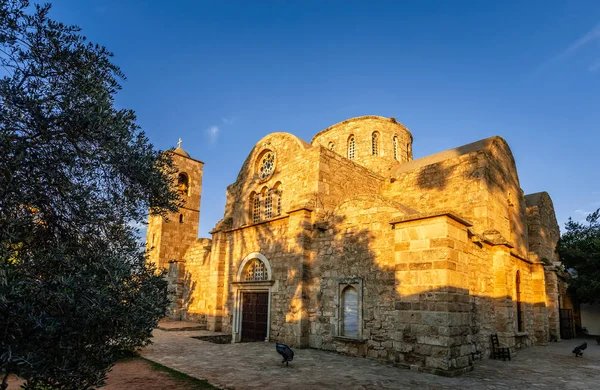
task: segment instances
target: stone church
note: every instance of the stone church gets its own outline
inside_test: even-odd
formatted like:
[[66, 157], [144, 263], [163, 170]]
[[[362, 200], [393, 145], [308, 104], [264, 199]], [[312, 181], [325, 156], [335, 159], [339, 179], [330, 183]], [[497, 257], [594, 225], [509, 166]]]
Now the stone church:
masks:
[[553, 250], [560, 234], [552, 202], [547, 192], [525, 195], [521, 189], [514, 158], [504, 138], [493, 137], [413, 160], [411, 132], [393, 118], [366, 116], [346, 120], [317, 133], [309, 144], [290, 133], [271, 133], [253, 146], [234, 183], [227, 187], [225, 214], [210, 233], [212, 238], [198, 238], [203, 165], [179, 147], [171, 151], [178, 169], [177, 184], [186, 204], [167, 220], [153, 216], [149, 221], [147, 240], [150, 261], [168, 269], [174, 297], [172, 318], [197, 321], [210, 330], [231, 333], [232, 342], [277, 341], [298, 348], [308, 347], [389, 361], [401, 366], [447, 375], [456, 375], [471, 369], [476, 360], [490, 356], [490, 334], [497, 334], [501, 344], [514, 350], [560, 338], [559, 309], [562, 288], [555, 267], [560, 264]]

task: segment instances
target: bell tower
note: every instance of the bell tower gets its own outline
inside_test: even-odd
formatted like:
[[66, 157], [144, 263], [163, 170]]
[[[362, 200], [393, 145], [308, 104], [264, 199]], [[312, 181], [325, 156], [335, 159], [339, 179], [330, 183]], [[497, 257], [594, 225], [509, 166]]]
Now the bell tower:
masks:
[[177, 190], [181, 195], [185, 204], [175, 213], [168, 214], [168, 220], [160, 216], [149, 216], [146, 244], [149, 254], [149, 261], [156, 263], [159, 268], [168, 268], [170, 261], [182, 261], [187, 249], [197, 240], [200, 214], [200, 203], [202, 186], [203, 162], [192, 158], [181, 147], [181, 138], [177, 148], [170, 152], [174, 163], [177, 168], [176, 179]]

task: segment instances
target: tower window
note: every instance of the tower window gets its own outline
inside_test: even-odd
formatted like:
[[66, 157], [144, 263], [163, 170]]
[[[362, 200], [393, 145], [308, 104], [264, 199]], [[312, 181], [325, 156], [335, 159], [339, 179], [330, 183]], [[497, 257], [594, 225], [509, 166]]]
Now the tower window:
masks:
[[180, 194], [185, 195], [189, 195], [188, 191], [189, 189], [189, 179], [186, 173], [180, 173], [178, 176], [178, 182], [177, 189]]
[[183, 223], [183, 214], [180, 214], [179, 219], [179, 223]]
[[354, 159], [355, 157], [355, 140], [354, 136], [350, 136], [349, 140], [348, 141], [348, 158], [350, 159]]
[[398, 138], [399, 137], [395, 136], [393, 138], [393, 155], [395, 160], [398, 160]]
[[377, 132], [373, 132], [372, 135], [372, 155], [376, 156], [379, 155], [379, 133]]

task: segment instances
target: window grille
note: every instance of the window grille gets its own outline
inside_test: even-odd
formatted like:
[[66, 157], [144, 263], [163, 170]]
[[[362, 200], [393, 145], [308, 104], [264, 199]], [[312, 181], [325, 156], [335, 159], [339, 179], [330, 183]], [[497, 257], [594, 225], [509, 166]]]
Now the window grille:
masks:
[[272, 205], [273, 203], [272, 196], [272, 192], [268, 192], [265, 199], [265, 204], [264, 208], [265, 212], [265, 218], [268, 219], [273, 217], [273, 209]]
[[394, 136], [393, 141], [393, 151], [394, 159], [397, 160], [398, 160], [398, 137], [396, 136]]
[[264, 263], [258, 259], [254, 259], [249, 261], [245, 268], [243, 273], [244, 277], [244, 281], [262, 281], [268, 279], [268, 273]]
[[354, 136], [352, 136], [349, 138], [348, 145], [348, 158], [350, 159], [354, 159], [355, 157], [355, 141]]
[[329, 150], [333, 151], [335, 146], [334, 142], [329, 142], [328, 146]]
[[372, 155], [376, 156], [379, 155], [379, 136], [377, 132], [373, 132], [372, 135]]
[[277, 191], [277, 198], [276, 211], [276, 215], [279, 216], [281, 215], [282, 209], [282, 193], [281, 191]]
[[260, 221], [260, 197], [257, 195], [255, 195], [253, 201], [253, 212], [252, 217], [253, 215], [253, 222], [255, 223]]

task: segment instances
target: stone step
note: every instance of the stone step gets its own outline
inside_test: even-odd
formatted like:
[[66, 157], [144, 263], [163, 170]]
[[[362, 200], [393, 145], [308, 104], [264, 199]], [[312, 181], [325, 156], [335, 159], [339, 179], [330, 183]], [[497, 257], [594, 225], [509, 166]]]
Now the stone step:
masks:
[[186, 321], [162, 321], [158, 323], [157, 329], [165, 331], [191, 331], [206, 330], [206, 324], [196, 322]]

